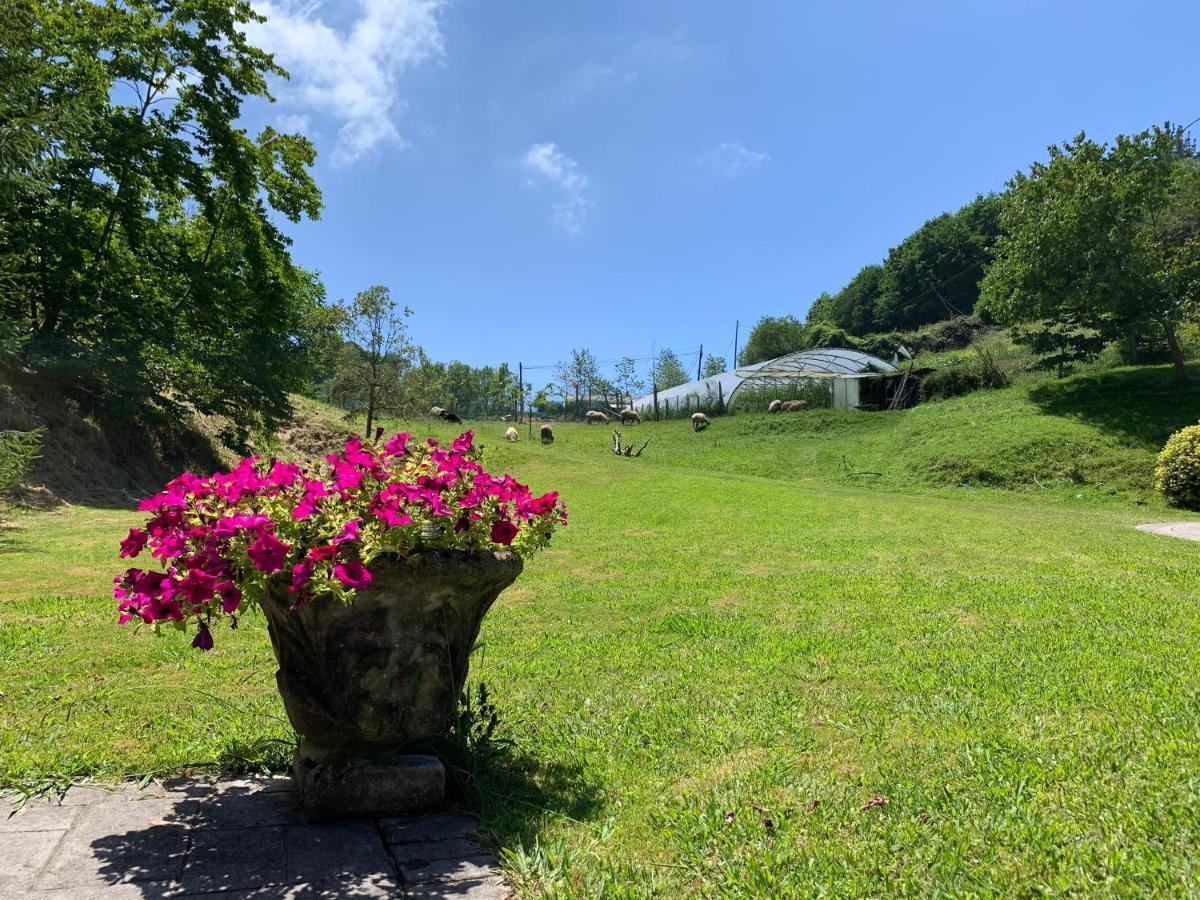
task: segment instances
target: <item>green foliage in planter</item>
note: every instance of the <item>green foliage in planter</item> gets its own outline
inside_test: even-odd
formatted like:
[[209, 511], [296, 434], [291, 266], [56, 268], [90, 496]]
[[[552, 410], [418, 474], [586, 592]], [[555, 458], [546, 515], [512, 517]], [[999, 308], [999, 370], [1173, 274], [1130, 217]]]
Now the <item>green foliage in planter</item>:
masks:
[[1171, 436], [1158, 457], [1155, 472], [1155, 489], [1173, 506], [1193, 510], [1200, 510], [1200, 425], [1194, 425], [1182, 429]]

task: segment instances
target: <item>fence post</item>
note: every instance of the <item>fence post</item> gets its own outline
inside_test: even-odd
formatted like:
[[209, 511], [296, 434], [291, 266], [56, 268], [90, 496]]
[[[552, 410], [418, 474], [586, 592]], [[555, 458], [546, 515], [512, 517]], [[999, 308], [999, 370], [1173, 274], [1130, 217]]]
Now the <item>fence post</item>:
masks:
[[722, 383], [718, 380], [718, 407], [719, 413], [723, 415], [726, 411], [723, 396], [723, 390]]
[[657, 386], [655, 383], [653, 386], [653, 409], [655, 422], [659, 420], [659, 404]]

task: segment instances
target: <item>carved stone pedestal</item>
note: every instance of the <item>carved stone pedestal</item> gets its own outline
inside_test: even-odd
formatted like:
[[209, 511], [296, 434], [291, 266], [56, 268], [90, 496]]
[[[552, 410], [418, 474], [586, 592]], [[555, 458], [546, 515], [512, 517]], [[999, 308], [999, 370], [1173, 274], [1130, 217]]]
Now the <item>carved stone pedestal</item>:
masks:
[[436, 757], [383, 751], [368, 753], [323, 748], [306, 741], [301, 744], [294, 757], [294, 770], [306, 818], [310, 821], [377, 818], [388, 818], [436, 808], [443, 803], [445, 791], [445, 768]]

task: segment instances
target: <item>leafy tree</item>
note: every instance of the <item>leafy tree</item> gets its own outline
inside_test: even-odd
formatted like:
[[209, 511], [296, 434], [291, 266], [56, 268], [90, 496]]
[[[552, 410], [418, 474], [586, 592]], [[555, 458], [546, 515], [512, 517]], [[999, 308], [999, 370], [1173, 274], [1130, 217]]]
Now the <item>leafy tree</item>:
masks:
[[1103, 349], [1106, 343], [1102, 335], [1095, 330], [1077, 327], [1068, 322], [1043, 321], [1036, 323], [1014, 327], [1012, 331], [1013, 342], [1026, 345], [1040, 357], [1035, 366], [1040, 369], [1056, 370], [1058, 377], [1063, 378], [1075, 363], [1095, 358]]
[[834, 315], [829, 321], [854, 334], [864, 334], [882, 330], [878, 323], [876, 310], [882, 293], [883, 267], [877, 263], [862, 268], [836, 296], [834, 304]]
[[991, 247], [999, 235], [1000, 196], [990, 194], [980, 196], [956, 213], [945, 213], [930, 220], [890, 251], [883, 267], [872, 322], [854, 322], [848, 329], [858, 334], [867, 333], [858, 329], [866, 326], [871, 331], [914, 329], [928, 323], [973, 312], [979, 297], [979, 283], [992, 257]]
[[330, 393], [337, 402], [353, 411], [362, 410], [366, 417], [365, 433], [369, 438], [379, 416], [384, 413], [396, 413], [405, 409], [407, 396], [403, 389], [406, 374], [412, 370], [416, 352], [407, 339], [405, 319], [413, 314], [409, 308], [399, 308], [385, 286], [376, 285], [358, 294], [346, 310], [344, 332], [346, 340]]
[[1000, 218], [1004, 233], [997, 245], [997, 256], [983, 283], [983, 306], [995, 319], [1008, 324], [1048, 320], [1097, 331], [1108, 339], [1128, 338], [1153, 326], [1163, 330], [1179, 379], [1187, 378], [1176, 329], [1195, 306], [1200, 285], [1200, 187], [1195, 151], [1180, 129], [1167, 124], [1133, 136], [1118, 136], [1113, 145], [1098, 144], [1082, 134], [1060, 147], [1049, 147], [1049, 160], [1013, 177]]
[[[318, 279], [294, 266], [277, 222], [317, 216], [321, 197], [308, 172], [316, 153], [305, 138], [267, 129], [254, 138], [236, 125], [245, 98], [267, 96], [267, 76], [283, 73], [266, 53], [247, 42], [244, 25], [260, 18], [245, 0], [81, 2], [77, 0], [18, 0], [6, 5], [0, 54], [0, 169], [0, 255], [16, 289], [0, 291], [0, 317], [26, 339], [23, 358], [86, 399], [178, 412], [180, 402], [232, 419], [243, 429], [277, 419], [288, 411], [287, 394], [303, 385], [309, 365], [312, 313], [323, 297]], [[17, 20], [19, 40], [9, 44]]]
[[625, 402], [631, 402], [634, 397], [641, 394], [645, 389], [645, 382], [638, 376], [636, 361], [630, 357], [624, 357], [616, 364], [613, 380]]
[[806, 349], [826, 347], [838, 348], [859, 349], [861, 342], [845, 330], [829, 322], [817, 322], [805, 326], [803, 333], [803, 343], [801, 349]]
[[777, 357], [805, 347], [804, 326], [794, 317], [789, 314], [779, 317], [763, 317], [753, 328], [745, 346], [739, 356], [739, 365], [745, 366]]
[[659, 391], [682, 384], [687, 383], [690, 379], [677, 355], [670, 348], [664, 348], [659, 353], [652, 366], [651, 377], [654, 384]]
[[703, 366], [703, 378], [710, 378], [720, 374], [728, 370], [728, 366], [726, 358], [720, 355], [710, 355], [705, 360]]
[[837, 305], [836, 297], [828, 292], [823, 292], [812, 303], [806, 315], [805, 321], [809, 324], [820, 322], [831, 322], [835, 321]]
[[572, 349], [570, 361], [558, 363], [557, 371], [559, 382], [564, 391], [564, 398], [573, 396], [573, 405], [577, 416], [580, 412], [583, 397], [590, 397], [598, 376], [598, 364], [594, 355], [589, 349]]

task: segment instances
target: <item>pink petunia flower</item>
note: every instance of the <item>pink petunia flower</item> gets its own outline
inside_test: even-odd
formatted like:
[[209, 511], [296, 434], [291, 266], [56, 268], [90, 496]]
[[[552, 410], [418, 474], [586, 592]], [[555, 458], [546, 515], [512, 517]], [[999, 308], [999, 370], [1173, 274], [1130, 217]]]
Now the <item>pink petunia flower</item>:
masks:
[[207, 625], [202, 621], [199, 626], [199, 630], [192, 643], [192, 647], [198, 649], [207, 651], [212, 649], [214, 644], [211, 633]]
[[131, 528], [127, 537], [120, 542], [120, 558], [130, 558], [138, 556], [150, 537], [147, 532], [141, 529], [135, 528]]
[[353, 589], [360, 590], [369, 586], [373, 580], [373, 574], [359, 561], [349, 561], [335, 565], [334, 570], [334, 576], [345, 585]]
[[247, 549], [247, 554], [257, 570], [269, 573], [280, 571], [283, 567], [284, 561], [291, 547], [277, 538], [271, 532], [262, 532]]
[[408, 442], [411, 438], [411, 434], [404, 432], [399, 432], [392, 436], [385, 445], [385, 453], [390, 456], [399, 456], [403, 455], [407, 452], [406, 447]]
[[506, 519], [500, 519], [493, 524], [490, 535], [493, 542], [507, 546], [511, 544], [518, 532], [518, 528], [510, 521]]
[[228, 614], [234, 613], [238, 608], [242, 599], [242, 592], [231, 582], [225, 581], [217, 584], [215, 589], [220, 598], [223, 611]]
[[359, 531], [362, 521], [356, 518], [345, 523], [338, 535], [333, 539], [333, 543], [338, 544], [354, 542], [359, 540]]

